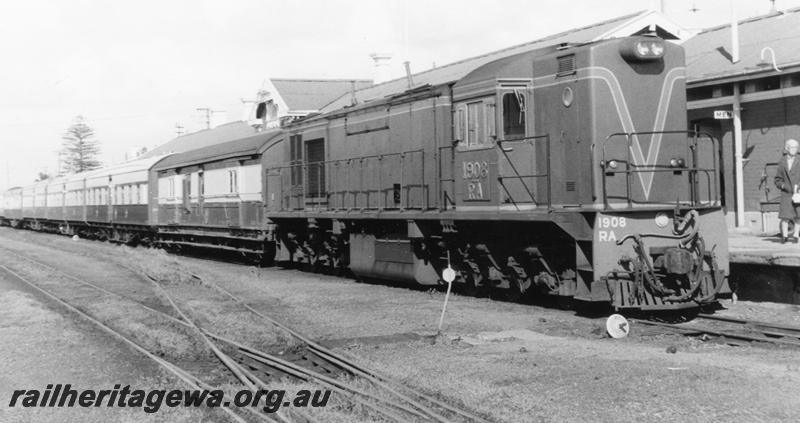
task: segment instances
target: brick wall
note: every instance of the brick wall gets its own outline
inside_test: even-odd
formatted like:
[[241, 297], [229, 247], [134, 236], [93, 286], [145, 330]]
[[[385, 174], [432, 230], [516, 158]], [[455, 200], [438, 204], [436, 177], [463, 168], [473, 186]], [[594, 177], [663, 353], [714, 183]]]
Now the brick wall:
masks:
[[[788, 138], [800, 139], [800, 97], [788, 97], [780, 99], [761, 101], [742, 104], [742, 144], [745, 157], [744, 168], [744, 189], [745, 211], [760, 211], [760, 202], [765, 199], [763, 185], [760, 184], [766, 163], [776, 162], [780, 159], [784, 141]], [[689, 111], [689, 121], [718, 137], [722, 143], [723, 169], [726, 203], [727, 209], [732, 210], [735, 205], [733, 168], [734, 160], [734, 150], [732, 134], [733, 125], [731, 120], [713, 120], [713, 109], [731, 109], [724, 107]], [[772, 179], [775, 168], [769, 170], [767, 183], [772, 190], [771, 197], [776, 193]]]

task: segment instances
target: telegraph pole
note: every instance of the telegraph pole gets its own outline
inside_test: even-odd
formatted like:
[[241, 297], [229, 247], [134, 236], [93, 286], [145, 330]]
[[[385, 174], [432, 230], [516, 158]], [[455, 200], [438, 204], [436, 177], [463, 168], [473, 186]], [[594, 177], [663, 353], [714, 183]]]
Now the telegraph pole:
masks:
[[198, 108], [195, 110], [205, 112], [205, 115], [206, 129], [210, 129], [210, 122], [211, 112], [212, 112], [210, 108]]

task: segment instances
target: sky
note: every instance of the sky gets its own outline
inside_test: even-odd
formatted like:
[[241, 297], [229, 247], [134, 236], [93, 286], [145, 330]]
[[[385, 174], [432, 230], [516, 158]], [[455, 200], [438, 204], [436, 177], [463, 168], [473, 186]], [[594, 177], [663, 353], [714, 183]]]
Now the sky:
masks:
[[[377, 52], [394, 54], [393, 76], [403, 76], [402, 59], [408, 59], [414, 72], [540, 38], [551, 34], [662, 5], [664, 13], [684, 28], [697, 29], [730, 22], [732, 4], [740, 19], [769, 12], [770, 0], [311, 0], [296, 1], [288, 0], [139, 0], [135, 2], [88, 0], [0, 0], [0, 189], [32, 183], [39, 172], [55, 173], [63, 134], [77, 115], [84, 116], [101, 145], [104, 164], [123, 162], [131, 150], [163, 144], [176, 136], [180, 124], [184, 133], [205, 129], [205, 114], [199, 108], [224, 111], [212, 114], [215, 124], [243, 119], [244, 100], [253, 99], [267, 78], [374, 78], [374, 69], [370, 54]], [[800, 7], [800, 0], [775, 0], [777, 9]]]

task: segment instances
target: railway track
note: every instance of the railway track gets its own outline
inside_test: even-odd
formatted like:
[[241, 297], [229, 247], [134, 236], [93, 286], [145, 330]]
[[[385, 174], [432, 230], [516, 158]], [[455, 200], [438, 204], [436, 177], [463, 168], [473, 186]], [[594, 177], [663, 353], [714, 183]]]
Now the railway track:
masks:
[[[113, 291], [60, 270], [40, 261], [4, 247], [0, 247], [6, 253], [81, 286], [134, 303], [151, 313], [196, 334], [238, 382], [248, 389], [269, 389], [269, 384], [287, 377], [292, 379], [321, 385], [387, 421], [456, 422], [464, 421], [484, 422], [488, 420], [461, 407], [455, 406], [358, 364], [352, 359], [325, 347], [252, 307], [242, 300], [212, 281], [203, 281], [198, 275], [193, 277], [212, 287], [245, 309], [296, 339], [303, 346], [286, 355], [272, 354], [216, 334], [198, 325], [197, 319], [185, 312], [165, 289], [157, 278], [121, 263], [115, 263], [145, 280], [170, 304], [171, 310], [149, 304], [145, 304], [129, 295]], [[212, 384], [193, 375], [191, 370], [172, 363], [148, 350], [129, 337], [107, 325], [45, 287], [29, 280], [5, 266], [0, 265], [5, 272], [87, 319], [152, 359], [195, 389], [214, 389]], [[238, 408], [226, 407], [224, 411], [237, 421], [314, 422], [313, 418], [297, 408], [284, 408], [274, 414], [263, 414], [250, 407]], [[367, 383], [369, 388], [358, 387], [349, 380], [356, 378]], [[246, 411], [247, 418], [242, 417], [242, 410]]]
[[698, 314], [692, 322], [678, 324], [638, 319], [629, 319], [633, 322], [664, 328], [689, 336], [713, 337], [729, 345], [749, 345], [755, 343], [762, 343], [793, 347], [800, 347], [800, 327], [794, 327], [766, 322], [734, 318], [709, 314]]

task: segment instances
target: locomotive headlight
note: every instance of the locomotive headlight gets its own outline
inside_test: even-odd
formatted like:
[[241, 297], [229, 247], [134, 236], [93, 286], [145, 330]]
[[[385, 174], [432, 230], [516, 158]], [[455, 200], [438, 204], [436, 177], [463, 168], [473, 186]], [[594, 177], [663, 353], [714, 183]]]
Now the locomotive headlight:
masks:
[[684, 168], [685, 166], [685, 160], [683, 158], [679, 158], [678, 157], [677, 162], [678, 167]]
[[678, 166], [678, 159], [674, 158], [672, 158], [671, 160], [670, 158], [669, 166], [674, 168]]
[[665, 52], [665, 46], [663, 40], [657, 38], [647, 37], [636, 37], [623, 41], [620, 45], [620, 53], [626, 60], [633, 61], [645, 61], [656, 60], [662, 58]]
[[635, 47], [637, 55], [644, 57], [645, 56], [649, 56], [651, 53], [650, 47], [648, 42], [637, 42]]
[[611, 169], [617, 169], [618, 167], [618, 162], [615, 160], [611, 160], [607, 163], [607, 167]]
[[658, 57], [664, 56], [663, 55], [664, 51], [664, 47], [663, 43], [655, 41], [651, 41], [649, 44], [649, 48], [651, 55]]

